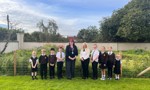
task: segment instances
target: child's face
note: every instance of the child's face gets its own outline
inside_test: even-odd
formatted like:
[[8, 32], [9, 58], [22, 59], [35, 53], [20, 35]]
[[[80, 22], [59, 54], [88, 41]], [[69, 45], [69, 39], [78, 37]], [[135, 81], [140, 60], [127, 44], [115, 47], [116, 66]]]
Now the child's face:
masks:
[[36, 56], [36, 53], [32, 53], [32, 56]]
[[97, 45], [93, 45], [93, 49], [96, 49], [97, 47]]
[[103, 47], [101, 47], [101, 51], [105, 51], [105, 48]]
[[41, 53], [44, 54], [45, 54], [45, 51], [42, 50]]
[[108, 50], [111, 51], [112, 51], [112, 48], [110, 46]]
[[62, 48], [59, 48], [59, 52], [62, 52]]
[[120, 59], [120, 56], [118, 55], [116, 55], [116, 59]]
[[50, 54], [54, 54], [55, 52], [56, 51], [52, 50], [51, 49]]

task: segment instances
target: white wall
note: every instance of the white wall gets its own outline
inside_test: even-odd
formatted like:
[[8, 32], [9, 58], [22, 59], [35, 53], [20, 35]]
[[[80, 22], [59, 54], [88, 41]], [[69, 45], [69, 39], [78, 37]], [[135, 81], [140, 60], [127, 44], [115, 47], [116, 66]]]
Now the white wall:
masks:
[[[114, 47], [113, 48], [113, 50], [124, 50], [139, 49], [143, 49], [150, 50], [150, 43], [97, 43], [99, 50], [101, 46], [105, 46], [106, 48], [110, 46]], [[24, 42], [22, 46], [24, 47], [20, 49], [31, 49], [43, 46], [47, 44], [51, 45], [55, 45], [57, 46], [61, 44], [65, 45], [64, 46], [68, 45], [68, 43], [46, 43], [32, 42]], [[8, 46], [5, 52], [5, 53], [13, 51], [19, 49], [19, 43], [17, 42], [9, 42]], [[0, 51], [2, 50], [5, 44], [5, 42], [0, 42]], [[76, 43], [76, 44], [79, 49], [82, 48], [82, 43]], [[88, 46], [91, 50], [94, 43], [88, 43]]]
[[[150, 50], [150, 43], [95, 43], [97, 44], [99, 49], [100, 49], [101, 46], [105, 46], [106, 48], [110, 46], [114, 47], [113, 48], [113, 50], [126, 50], [139, 49], [143, 49]], [[67, 43], [46, 43], [32, 42], [24, 42], [24, 43], [23, 47], [24, 45], [23, 49], [30, 49], [42, 46], [47, 44], [52, 45], [54, 45], [59, 46], [57, 45], [63, 44], [65, 46], [69, 44]], [[76, 43], [76, 44], [78, 48], [82, 48], [82, 43]], [[88, 46], [91, 50], [94, 43], [88, 43]]]
[[[19, 48], [19, 46], [18, 42], [9, 42], [7, 47], [5, 53], [10, 52], [16, 50], [20, 49]], [[0, 51], [2, 51], [5, 45], [5, 42], [0, 42]]]

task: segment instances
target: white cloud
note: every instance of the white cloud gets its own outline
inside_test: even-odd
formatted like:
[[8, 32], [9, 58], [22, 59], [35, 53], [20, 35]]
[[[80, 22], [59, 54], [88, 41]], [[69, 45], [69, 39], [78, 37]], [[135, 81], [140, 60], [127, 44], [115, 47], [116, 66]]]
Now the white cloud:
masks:
[[[56, 20], [57, 23], [59, 27], [59, 32], [63, 35], [76, 35], [79, 29], [84, 28], [85, 28], [90, 25], [94, 25], [98, 26], [98, 22], [103, 16], [107, 16], [109, 14], [105, 15], [90, 15], [78, 17], [74, 17], [68, 18], [61, 15], [54, 13], [57, 12], [68, 12], [63, 9], [62, 11], [61, 6], [60, 8], [58, 4], [58, 6], [45, 4], [40, 2], [36, 2], [36, 4], [32, 5], [28, 5], [28, 3], [23, 0], [0, 0], [0, 24], [6, 24], [6, 15], [9, 14], [10, 16], [10, 21], [14, 23], [19, 23], [18, 28], [22, 28], [26, 31], [24, 32], [31, 32], [36, 31], [39, 29], [36, 27], [36, 23], [37, 23], [42, 19], [46, 20], [48, 19], [52, 19]], [[85, 3], [86, 3], [86, 0], [57, 0], [60, 1], [72, 3], [81, 3], [81, 1]], [[87, 1], [92, 3], [88, 4], [94, 4], [94, 1]], [[43, 12], [46, 10], [47, 10], [47, 12]], [[101, 0], [97, 1], [100, 2], [100, 1]]]
[[[17, 2], [17, 0], [12, 1], [10, 0], [5, 0], [0, 1], [0, 2], [0, 24], [6, 24], [6, 15], [9, 14], [10, 16], [10, 21], [14, 23], [19, 23], [18, 28], [22, 28], [27, 31], [25, 32], [31, 32], [36, 31], [39, 29], [36, 27], [36, 23], [37, 23], [42, 19], [46, 20], [48, 19], [52, 19], [56, 20], [56, 23], [57, 21], [59, 28], [60, 26], [60, 30], [58, 30], [62, 33], [60, 34], [64, 34], [67, 35], [71, 33], [70, 29], [71, 30], [75, 30], [75, 28], [71, 28], [76, 24], [77, 20], [78, 19], [65, 19], [61, 17], [51, 16], [47, 14], [42, 13], [42, 12], [37, 10], [38, 8], [36, 10], [32, 8], [36, 7], [37, 6], [32, 7], [27, 5], [24, 5], [23, 1], [21, 4], [21, 2]], [[49, 6], [49, 7], [46, 8], [52, 9], [55, 10]]]

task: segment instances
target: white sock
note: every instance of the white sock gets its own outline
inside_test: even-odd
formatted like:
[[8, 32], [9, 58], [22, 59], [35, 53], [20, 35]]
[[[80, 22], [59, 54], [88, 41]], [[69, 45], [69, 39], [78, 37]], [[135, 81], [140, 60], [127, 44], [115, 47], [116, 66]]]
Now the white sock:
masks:
[[115, 75], [116, 80], [117, 79], [117, 75]]
[[103, 75], [104, 77], [105, 79], [105, 75]]
[[119, 80], [119, 76], [118, 74], [118, 78]]

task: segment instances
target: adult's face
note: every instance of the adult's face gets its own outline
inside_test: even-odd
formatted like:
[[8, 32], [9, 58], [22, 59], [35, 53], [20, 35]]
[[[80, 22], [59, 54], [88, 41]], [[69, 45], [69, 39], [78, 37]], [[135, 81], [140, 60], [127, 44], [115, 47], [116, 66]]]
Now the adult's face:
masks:
[[69, 44], [72, 45], [75, 43], [71, 41], [70, 40]]

